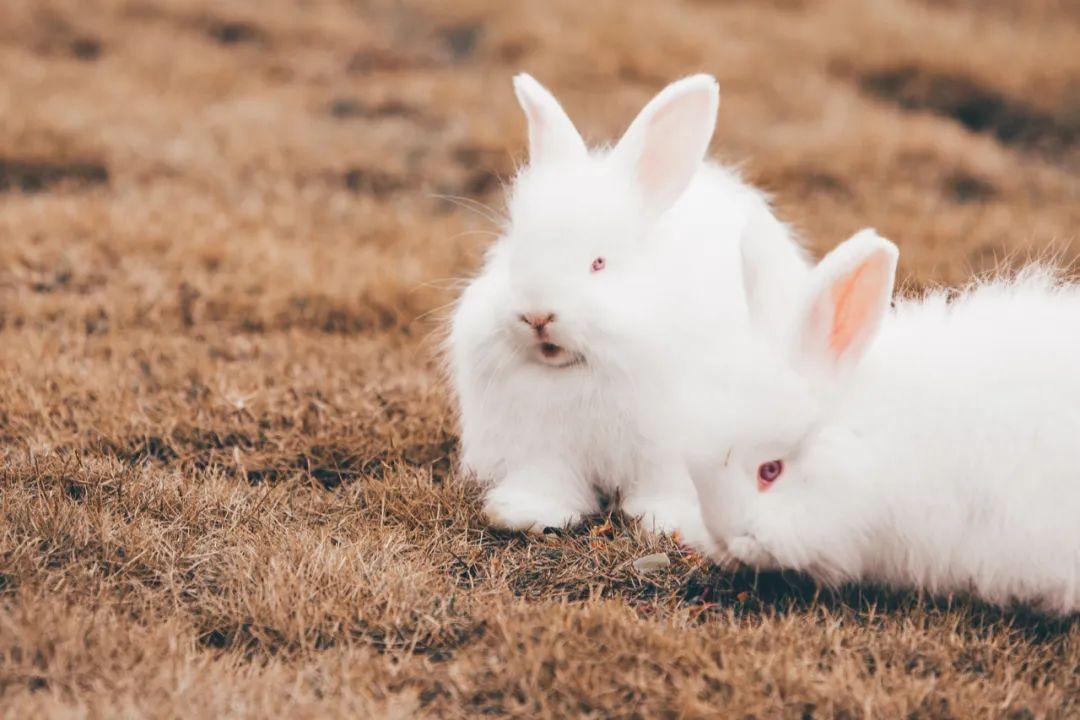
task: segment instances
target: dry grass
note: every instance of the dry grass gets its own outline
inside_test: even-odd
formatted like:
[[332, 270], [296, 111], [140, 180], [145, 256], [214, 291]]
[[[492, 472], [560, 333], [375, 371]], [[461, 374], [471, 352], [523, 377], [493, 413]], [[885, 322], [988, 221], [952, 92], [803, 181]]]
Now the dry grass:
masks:
[[[775, 193], [780, 211], [819, 250], [870, 224], [900, 243], [908, 283], [956, 283], [998, 261], [1054, 249], [1071, 261], [1080, 220], [1080, 17], [1072, 2], [863, 0], [521, 2], [109, 0], [3, 0], [0, 12], [0, 714], [9, 717], [378, 717], [502, 715], [529, 717], [1076, 717], [1080, 712], [1080, 626], [972, 605], [868, 590], [821, 596], [800, 579], [725, 574], [614, 517], [571, 534], [529, 538], [484, 530], [473, 491], [455, 477], [456, 435], [450, 400], [439, 376], [432, 337], [457, 279], [474, 269], [492, 223], [442, 196], [462, 196], [499, 207], [500, 185], [522, 153], [523, 128], [508, 85], [512, 72], [527, 68], [556, 90], [590, 137], [611, 138], [665, 81], [702, 68], [719, 76], [724, 94], [716, 151]], [[633, 558], [660, 550], [673, 557], [670, 570], [643, 577], [632, 569]]]

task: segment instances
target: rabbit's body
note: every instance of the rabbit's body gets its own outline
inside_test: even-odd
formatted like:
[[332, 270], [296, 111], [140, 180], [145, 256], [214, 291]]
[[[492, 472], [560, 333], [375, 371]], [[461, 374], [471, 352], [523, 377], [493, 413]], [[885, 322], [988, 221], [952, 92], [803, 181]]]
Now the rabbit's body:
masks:
[[[651, 208], [643, 203], [623, 141], [612, 150], [586, 151], [583, 144], [548, 160], [535, 159], [516, 179], [510, 197], [510, 225], [489, 251], [483, 270], [461, 296], [452, 324], [449, 358], [460, 409], [463, 467], [488, 486], [484, 512], [495, 525], [536, 531], [569, 523], [598, 508], [597, 488], [622, 495], [625, 509], [658, 530], [680, 530], [690, 543], [706, 541], [693, 486], [681, 457], [656, 427], [671, 420], [665, 399], [689, 365], [730, 349], [730, 336], [748, 320], [740, 280], [740, 237], [753, 232], [792, 274], [793, 284], [806, 273], [801, 252], [761, 195], [722, 166], [700, 162], [712, 125], [690, 132], [696, 146], [679, 189], [664, 206]], [[533, 137], [532, 146], [552, 147], [555, 140]], [[701, 115], [715, 114], [715, 100], [701, 109]], [[546, 122], [530, 115], [530, 130]], [[715, 84], [691, 80], [715, 93]], [[531, 98], [523, 98], [528, 115]]]
[[1080, 287], [1057, 287], [1037, 272], [1027, 279], [981, 285], [947, 305], [942, 294], [921, 301], [901, 301], [869, 350], [844, 399], [836, 407], [836, 427], [844, 429], [866, 453], [867, 465], [857, 481], [875, 486], [884, 515], [864, 529], [871, 536], [861, 560], [867, 578], [942, 591], [971, 591], [991, 601], [1043, 600], [1058, 611], [1080, 607]]
[[[1018, 278], [980, 284], [949, 301], [944, 293], [896, 303], [856, 366], [822, 371], [821, 365], [796, 361], [797, 372], [779, 370], [772, 380], [762, 373], [749, 383], [732, 421], [748, 420], [747, 426], [728, 434], [732, 458], [694, 477], [711, 497], [705, 521], [732, 556], [760, 567], [783, 567], [806, 571], [828, 583], [865, 579], [937, 592], [971, 592], [993, 603], [1029, 602], [1063, 614], [1080, 609], [1080, 364], [1080, 286], [1058, 284], [1047, 270], [1029, 269]], [[768, 430], [766, 415], [787, 410], [789, 419], [780, 430]], [[842, 323], [847, 310], [829, 307], [834, 322]], [[830, 342], [847, 331], [831, 329]]]
[[[750, 217], [777, 234], [774, 242], [788, 242], [783, 226], [773, 219], [763, 198], [719, 166], [705, 165], [686, 193], [629, 259], [637, 268], [616, 268], [632, 275], [632, 282], [613, 297], [619, 308], [598, 308], [610, 330], [581, 367], [556, 369], [523, 360], [524, 349], [504, 341], [505, 288], [496, 287], [509, 273], [500, 265], [510, 262], [496, 245], [481, 276], [464, 292], [453, 324], [452, 361], [461, 411], [463, 462], [477, 476], [495, 484], [488, 505], [512, 526], [531, 527], [537, 522], [558, 527], [598, 508], [594, 487], [622, 494], [631, 514], [649, 514], [662, 529], [683, 528], [683, 534], [696, 540], [699, 532], [683, 523], [700, 524], [693, 487], [676, 454], [657, 446], [649, 426], [667, 414], [663, 398], [690, 363], [725, 349], [725, 337], [716, 331], [746, 323], [739, 276], [738, 240]], [[660, 495], [666, 507], [644, 507], [639, 499], [647, 504]]]

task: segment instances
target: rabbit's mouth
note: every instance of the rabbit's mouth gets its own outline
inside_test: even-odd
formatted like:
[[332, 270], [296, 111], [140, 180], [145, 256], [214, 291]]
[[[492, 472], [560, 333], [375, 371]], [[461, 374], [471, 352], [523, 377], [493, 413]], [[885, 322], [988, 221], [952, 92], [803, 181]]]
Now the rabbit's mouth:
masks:
[[568, 368], [584, 363], [585, 359], [580, 353], [572, 352], [555, 343], [546, 340], [536, 344], [536, 359], [542, 364], [556, 368]]
[[776, 559], [757, 539], [753, 534], [747, 533], [733, 538], [727, 545], [728, 554], [733, 558], [743, 564], [759, 570], [775, 570], [781, 567]]

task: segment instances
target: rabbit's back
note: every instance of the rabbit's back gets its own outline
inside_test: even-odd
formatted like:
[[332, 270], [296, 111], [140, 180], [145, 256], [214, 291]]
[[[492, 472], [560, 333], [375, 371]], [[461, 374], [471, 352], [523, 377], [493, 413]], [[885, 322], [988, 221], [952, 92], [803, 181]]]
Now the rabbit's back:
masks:
[[953, 298], [938, 293], [918, 301], [901, 302], [867, 360], [862, 382], [852, 391], [860, 396], [854, 426], [875, 446], [881, 476], [867, 481], [881, 483], [898, 520], [892, 553], [885, 553], [877, 573], [885, 577], [911, 574], [917, 583], [941, 589], [959, 589], [973, 583], [982, 597], [1003, 602], [1012, 597], [1041, 598], [1063, 610], [1080, 602], [1080, 405], [1080, 286], [1058, 282], [1051, 270], [1033, 267], [1014, 279], [981, 283]]
[[[1080, 317], [1080, 286], [1058, 282], [1049, 270], [1034, 267], [1014, 279], [981, 283], [952, 298], [940, 292], [918, 301], [900, 301], [866, 362], [888, 378], [877, 378], [880, 390], [891, 397], [881, 407], [908, 407], [913, 414], [919, 406], [939, 421], [922, 418], [923, 425], [956, 424], [948, 435], [977, 444], [980, 433], [1013, 435], [1019, 438], [1035, 427], [1043, 427], [1042, 433], [1068, 435], [1067, 428], [1080, 423]], [[934, 402], [923, 402], [928, 394]]]

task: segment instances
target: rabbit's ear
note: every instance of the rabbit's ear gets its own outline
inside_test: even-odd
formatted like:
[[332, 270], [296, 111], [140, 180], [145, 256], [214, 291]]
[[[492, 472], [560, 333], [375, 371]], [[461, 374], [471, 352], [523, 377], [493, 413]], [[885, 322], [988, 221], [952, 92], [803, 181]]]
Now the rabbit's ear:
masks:
[[513, 81], [516, 96], [527, 120], [528, 126], [530, 162], [534, 165], [553, 160], [584, 156], [587, 151], [583, 140], [571, 121], [553, 95], [529, 74], [521, 73], [515, 77]]
[[813, 271], [808, 302], [796, 333], [796, 356], [810, 366], [835, 374], [854, 366], [878, 331], [891, 301], [898, 255], [898, 248], [871, 229], [861, 231], [826, 255]]
[[613, 152], [616, 157], [630, 165], [636, 181], [650, 209], [657, 214], [664, 212], [682, 195], [702, 161], [714, 131], [719, 100], [719, 88], [713, 76], [699, 74], [672, 83], [659, 93], [638, 115], [627, 130]]

